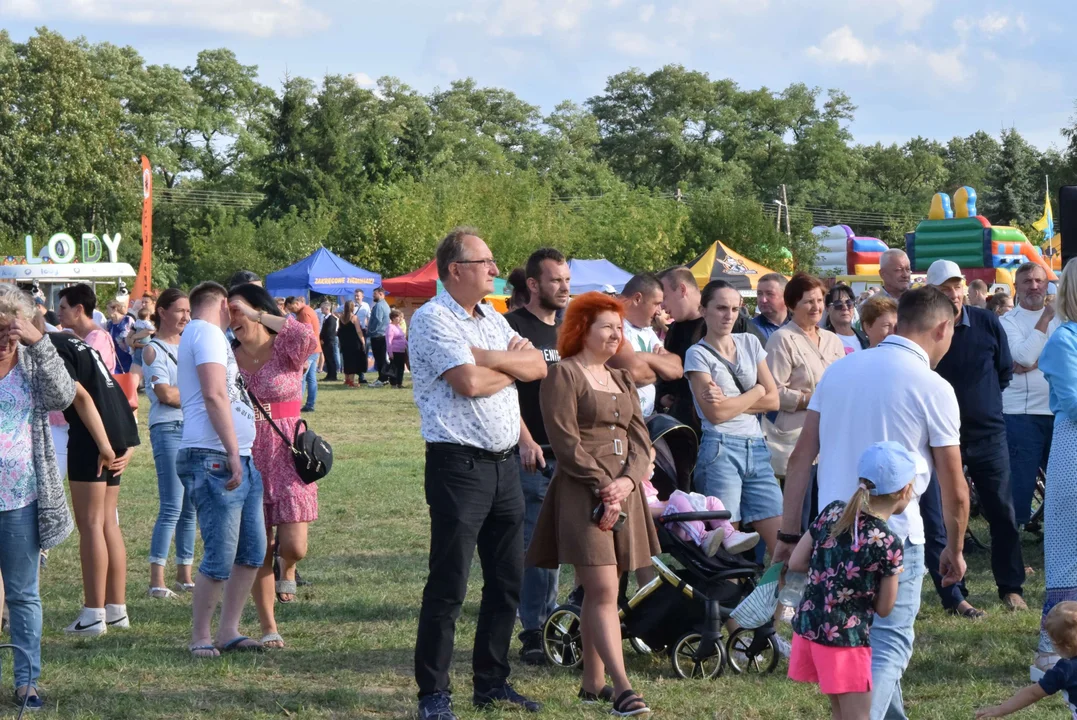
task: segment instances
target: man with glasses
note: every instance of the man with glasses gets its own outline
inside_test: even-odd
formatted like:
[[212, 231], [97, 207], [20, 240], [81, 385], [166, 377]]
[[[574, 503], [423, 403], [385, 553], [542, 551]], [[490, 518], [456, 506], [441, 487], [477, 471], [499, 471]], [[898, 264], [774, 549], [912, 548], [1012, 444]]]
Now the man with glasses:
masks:
[[520, 695], [507, 682], [510, 670], [508, 655], [518, 608], [523, 571], [524, 501], [516, 455], [522, 424], [515, 382], [534, 382], [545, 378], [547, 366], [543, 353], [511, 329], [507, 321], [482, 299], [492, 291], [498, 269], [489, 249], [474, 228], [460, 227], [451, 231], [438, 245], [435, 262], [445, 291], [422, 306], [411, 319], [411, 357], [415, 401], [421, 414], [421, 431], [426, 444], [425, 489], [431, 520], [429, 572], [422, 599], [415, 652], [415, 675], [419, 690], [419, 720], [457, 720], [452, 710], [449, 676], [456, 623], [466, 594], [469, 571], [476, 547], [480, 556], [484, 583], [473, 652], [473, 703], [481, 709], [502, 702], [536, 713], [541, 705]]

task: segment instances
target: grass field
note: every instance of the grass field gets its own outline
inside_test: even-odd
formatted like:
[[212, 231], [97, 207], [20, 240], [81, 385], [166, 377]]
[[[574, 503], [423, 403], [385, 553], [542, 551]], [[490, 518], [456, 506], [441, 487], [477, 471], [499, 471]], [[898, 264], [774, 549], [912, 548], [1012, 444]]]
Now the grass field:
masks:
[[[156, 510], [156, 487], [143, 407], [143, 442], [122, 485], [121, 520], [129, 556], [128, 603], [133, 628], [90, 640], [65, 638], [61, 629], [75, 617], [81, 602], [76, 537], [53, 550], [42, 580], [45, 628], [42, 683], [48, 713], [68, 718], [329, 718], [403, 718], [415, 716], [412, 652], [421, 590], [424, 582], [428, 532], [422, 486], [423, 446], [410, 390], [351, 390], [336, 384], [321, 387], [311, 424], [333, 444], [336, 458], [333, 473], [321, 483], [321, 518], [311, 529], [310, 557], [300, 567], [314, 585], [300, 590], [298, 603], [278, 606], [278, 622], [289, 648], [280, 652], [205, 660], [192, 660], [185, 649], [190, 629], [190, 600], [161, 601], [146, 597], [148, 544]], [[911, 718], [971, 718], [976, 707], [997, 703], [1027, 681], [1043, 595], [1042, 551], [1038, 541], [1026, 543], [1026, 561], [1037, 569], [1026, 592], [1032, 612], [1009, 615], [997, 602], [984, 553], [970, 555], [972, 602], [990, 611], [987, 620], [974, 624], [943, 615], [927, 582], [917, 633], [916, 652], [903, 689]], [[795, 685], [780, 674], [763, 678], [726, 675], [716, 681], [676, 680], [666, 658], [639, 657], [625, 644], [631, 678], [661, 718], [829, 718], [826, 701], [808, 687]], [[529, 668], [515, 662], [513, 680], [518, 689], [546, 703], [541, 717], [552, 719], [602, 717], [600, 709], [583, 707], [574, 699], [579, 680], [570, 671]], [[521, 718], [518, 712], [479, 713], [470, 707], [470, 648], [482, 578], [476, 565], [457, 635], [454, 681], [461, 718]], [[1052, 698], [1018, 716], [1027, 718], [1067, 718], [1061, 699]], [[254, 637], [259, 632], [251, 605], [243, 629]], [[4, 687], [10, 689], [9, 658], [4, 650]], [[0, 716], [14, 711], [0, 702]]]

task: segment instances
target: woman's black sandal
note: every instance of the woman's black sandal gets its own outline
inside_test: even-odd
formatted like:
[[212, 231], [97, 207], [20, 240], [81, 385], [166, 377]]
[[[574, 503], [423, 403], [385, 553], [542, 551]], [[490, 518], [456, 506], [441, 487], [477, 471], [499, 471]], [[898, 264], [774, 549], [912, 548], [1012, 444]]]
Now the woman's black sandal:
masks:
[[606, 685], [597, 694], [586, 691], [582, 686], [579, 691], [578, 698], [585, 704], [595, 704], [599, 702], [612, 702], [614, 690], [611, 686]]
[[652, 712], [640, 696], [631, 689], [624, 691], [614, 702], [612, 710], [610, 711], [612, 715], [620, 717], [638, 717], [649, 716]]

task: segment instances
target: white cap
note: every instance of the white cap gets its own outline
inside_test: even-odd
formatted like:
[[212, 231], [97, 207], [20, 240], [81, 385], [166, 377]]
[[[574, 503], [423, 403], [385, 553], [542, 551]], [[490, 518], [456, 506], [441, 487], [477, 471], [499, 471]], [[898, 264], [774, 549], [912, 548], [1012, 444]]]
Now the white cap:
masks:
[[953, 261], [940, 259], [933, 262], [928, 269], [926, 277], [926, 284], [934, 286], [939, 286], [952, 279], [957, 278], [964, 278], [963, 274], [957, 264]]

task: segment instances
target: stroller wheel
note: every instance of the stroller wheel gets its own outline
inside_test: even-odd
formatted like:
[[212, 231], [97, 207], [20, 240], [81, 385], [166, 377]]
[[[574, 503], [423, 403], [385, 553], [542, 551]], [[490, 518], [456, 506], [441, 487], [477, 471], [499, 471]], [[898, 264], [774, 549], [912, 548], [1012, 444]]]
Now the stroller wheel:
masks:
[[764, 674], [772, 673], [776, 668], [781, 658], [776, 636], [772, 633], [765, 637], [756, 638], [757, 629], [740, 628], [731, 635], [727, 644], [727, 652], [729, 664], [734, 673], [739, 674], [747, 673]]
[[583, 652], [580, 625], [580, 608], [570, 605], [564, 605], [556, 608], [549, 617], [543, 628], [543, 646], [546, 657], [551, 664], [562, 667], [571, 668], [578, 666], [582, 661]]
[[700, 632], [689, 632], [681, 637], [675, 644], [670, 656], [673, 670], [679, 677], [687, 679], [701, 678], [706, 679], [715, 679], [721, 676], [726, 662], [726, 654], [720, 637], [714, 642], [712, 648], [701, 655], [701, 648], [705, 644]]

